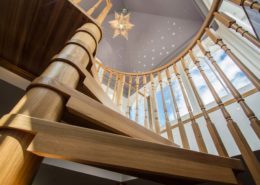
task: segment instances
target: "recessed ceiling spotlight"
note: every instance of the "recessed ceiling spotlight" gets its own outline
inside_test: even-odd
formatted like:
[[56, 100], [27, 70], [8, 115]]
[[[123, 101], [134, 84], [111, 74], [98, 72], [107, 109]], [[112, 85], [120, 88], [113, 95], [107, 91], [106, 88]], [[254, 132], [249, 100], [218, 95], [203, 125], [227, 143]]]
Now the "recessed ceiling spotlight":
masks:
[[177, 34], [174, 32], [172, 32], [172, 35], [175, 36]]

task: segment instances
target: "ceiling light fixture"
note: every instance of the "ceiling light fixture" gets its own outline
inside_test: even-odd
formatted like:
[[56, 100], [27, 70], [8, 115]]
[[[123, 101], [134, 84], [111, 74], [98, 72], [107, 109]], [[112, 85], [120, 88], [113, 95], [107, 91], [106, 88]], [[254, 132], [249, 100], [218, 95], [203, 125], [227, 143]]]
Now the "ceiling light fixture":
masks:
[[109, 22], [111, 26], [114, 30], [114, 33], [113, 38], [114, 38], [120, 35], [124, 36], [128, 41], [128, 34], [129, 30], [130, 30], [135, 26], [131, 23], [130, 22], [130, 14], [127, 9], [122, 9], [121, 13], [120, 14], [116, 12], [115, 13], [115, 19]]

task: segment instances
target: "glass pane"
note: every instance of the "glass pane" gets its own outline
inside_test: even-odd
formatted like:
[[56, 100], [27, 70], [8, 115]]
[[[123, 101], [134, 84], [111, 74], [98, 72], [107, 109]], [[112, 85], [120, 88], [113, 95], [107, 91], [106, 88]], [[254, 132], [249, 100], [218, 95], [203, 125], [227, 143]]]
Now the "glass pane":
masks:
[[[251, 9], [251, 8], [246, 6], [245, 8], [244, 6], [244, 9], [255, 32], [258, 38], [259, 40], [260, 38], [260, 17], [259, 12], [258, 12], [255, 10]], [[254, 0], [259, 3], [260, 3], [260, 0]]]
[[251, 83], [247, 78], [244, 73], [240, 70], [228, 55], [221, 49], [220, 49], [213, 53], [213, 56], [215, 60], [216, 60], [220, 67], [231, 81], [234, 86], [238, 89], [239, 89]]
[[214, 101], [214, 99], [209, 89], [199, 71], [197, 68], [198, 67], [193, 67], [190, 71], [191, 76], [193, 80], [199, 94], [204, 104], [206, 105]]

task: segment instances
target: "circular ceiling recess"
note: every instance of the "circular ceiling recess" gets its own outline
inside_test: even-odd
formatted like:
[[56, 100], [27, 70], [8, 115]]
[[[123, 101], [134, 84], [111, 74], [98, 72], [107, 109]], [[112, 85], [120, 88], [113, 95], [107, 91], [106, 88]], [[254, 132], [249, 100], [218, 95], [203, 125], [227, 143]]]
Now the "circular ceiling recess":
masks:
[[[99, 45], [97, 52], [97, 58], [106, 66], [124, 72], [143, 72], [152, 70], [161, 66], [169, 62], [185, 48], [196, 34], [203, 23], [204, 17], [194, 1], [172, 0], [111, 0], [113, 7], [109, 14], [106, 18], [102, 26], [103, 32], [103, 38]], [[115, 12], [121, 13], [123, 9], [127, 9], [127, 14], [130, 13], [130, 22], [135, 26], [130, 30], [128, 32], [127, 39], [121, 35], [114, 37], [114, 30], [109, 23], [115, 19]]]

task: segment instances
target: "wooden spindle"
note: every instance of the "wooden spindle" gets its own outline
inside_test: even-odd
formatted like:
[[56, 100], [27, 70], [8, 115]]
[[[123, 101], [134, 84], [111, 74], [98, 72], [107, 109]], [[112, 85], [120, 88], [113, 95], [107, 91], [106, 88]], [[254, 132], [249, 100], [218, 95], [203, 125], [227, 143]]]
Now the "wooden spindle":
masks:
[[136, 85], [135, 83], [136, 87], [136, 97], [135, 95], [136, 101], [136, 110], [135, 121], [138, 122], [139, 118], [139, 101], [138, 103], [139, 95], [138, 97], [139, 93], [139, 76], [136, 76], [135, 81], [136, 79]]
[[162, 101], [163, 105], [164, 114], [165, 118], [165, 123], [167, 135], [169, 140], [173, 141], [173, 137], [172, 130], [171, 130], [169, 117], [166, 104], [165, 102], [165, 98], [164, 93], [162, 82], [161, 72], [158, 72], [158, 79], [161, 92]]
[[214, 14], [215, 18], [219, 21], [225, 26], [228, 28], [230, 28], [241, 34], [242, 36], [258, 47], [260, 47], [260, 42], [254, 36], [237, 24], [235, 20], [229, 16], [224, 13], [215, 12]]
[[112, 2], [111, 4], [110, 0], [106, 0], [106, 4], [107, 3], [105, 8], [104, 8], [100, 14], [97, 18], [98, 19], [96, 19], [99, 24], [102, 24], [109, 12], [112, 7]]
[[111, 71], [107, 71], [109, 72], [108, 84], [107, 82], [106, 93], [108, 94], [110, 86], [111, 81], [113, 74]]
[[259, 12], [260, 12], [260, 3], [256, 1], [248, 0], [229, 0], [232, 2], [241, 6], [249, 7], [250, 8]]
[[[87, 15], [91, 16], [98, 6], [100, 6], [100, 4], [102, 3], [103, 0], [98, 0], [98, 2], [86, 12]], [[79, 0], [78, 0], [79, 1]], [[81, 0], [80, 1], [81, 1]]]
[[246, 140], [237, 124], [238, 123], [232, 122], [234, 123], [230, 122], [228, 123], [228, 127], [239, 149], [246, 164], [254, 180], [256, 185], [259, 185], [260, 183], [260, 167], [259, 162]]
[[188, 142], [188, 138], [182, 121], [181, 118], [177, 102], [172, 86], [171, 76], [169, 72], [169, 70], [170, 69], [166, 68], [166, 74], [168, 83], [170, 88], [171, 96], [173, 101], [174, 109], [176, 113], [179, 129], [181, 139], [183, 147], [186, 149], [190, 149], [189, 143]]
[[260, 82], [258, 78], [240, 61], [226, 45], [221, 38], [218, 37], [214, 34], [208, 29], [206, 29], [206, 33], [209, 38], [216, 44], [220, 46], [226, 53], [235, 63], [240, 69], [247, 77], [258, 90], [259, 92], [260, 88]]
[[[202, 100], [197, 89], [196, 88], [194, 83], [195, 83], [191, 76], [189, 72], [189, 70], [185, 64], [185, 62], [186, 61], [182, 60], [182, 64], [192, 88], [193, 91], [195, 95], [197, 101], [203, 114], [205, 120], [209, 131], [216, 148], [220, 156], [228, 156], [228, 154], [224, 145], [219, 134], [218, 133], [216, 128], [215, 125], [210, 118], [208, 113]], [[196, 59], [191, 50], [189, 51], [189, 55], [193, 63], [196, 65], [200, 72], [204, 73], [204, 72], [200, 65], [200, 62]]]
[[154, 85], [154, 77], [152, 73], [150, 74], [151, 88], [151, 99], [153, 111], [151, 113], [155, 115], [153, 115], [155, 119], [155, 130], [157, 134], [160, 134], [160, 129], [159, 118], [156, 102], [156, 97]]
[[250, 122], [253, 129], [259, 138], [260, 138], [260, 128], [259, 121], [252, 110], [249, 107], [239, 92], [234, 86], [231, 81], [230, 81], [226, 75], [218, 65], [214, 58], [212, 56], [210, 51], [206, 51], [202, 45], [201, 43], [199, 46], [204, 54], [204, 55], [208, 56], [207, 57], [214, 67], [223, 80], [227, 86], [231, 93], [242, 108], [244, 112], [248, 118]]
[[147, 103], [146, 90], [146, 86], [147, 82], [146, 75], [143, 75], [143, 82], [144, 96], [144, 125], [146, 128], [150, 128], [148, 126], [148, 122], [147, 107]]
[[72, 3], [79, 5], [80, 4], [82, 0], [72, 0]]
[[132, 85], [132, 77], [130, 74], [129, 79], [128, 88], [128, 92], [127, 105], [126, 114], [130, 120], [130, 100]]
[[188, 110], [189, 116], [190, 116], [191, 124], [195, 137], [197, 143], [200, 151], [203, 152], [207, 153], [207, 149], [202, 136], [199, 126], [195, 119], [193, 114], [192, 111], [187, 95], [185, 91], [181, 77], [179, 73], [178, 72], [176, 64], [174, 66], [174, 70], [177, 78], [180, 85], [181, 89], [184, 99], [185, 104]]
[[[259, 182], [259, 163], [255, 157], [255, 156], [238, 127], [236, 122], [234, 122], [229, 113], [226, 109], [220, 97], [219, 96], [211, 83], [205, 73], [201, 68], [201, 67], [198, 62], [197, 65], [199, 68], [200, 72], [211, 92], [223, 115], [226, 120], [227, 124], [228, 127], [243, 157], [247, 165], [255, 180]], [[212, 61], [214, 60], [212, 57], [210, 52], [205, 50], [204, 46], [202, 45], [200, 41], [197, 42], [197, 43], [199, 47], [202, 52], [208, 59]], [[258, 172], [258, 176], [256, 175]]]

